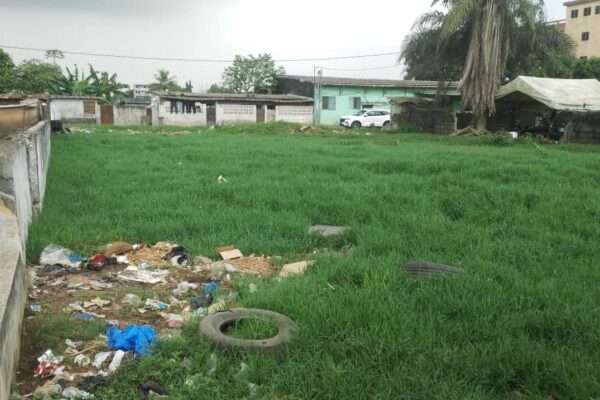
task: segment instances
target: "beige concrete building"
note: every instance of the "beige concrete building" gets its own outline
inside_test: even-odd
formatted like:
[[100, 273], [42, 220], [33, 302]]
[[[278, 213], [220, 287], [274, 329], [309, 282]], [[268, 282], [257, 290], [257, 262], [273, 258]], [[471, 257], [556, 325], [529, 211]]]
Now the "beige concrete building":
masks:
[[564, 3], [566, 10], [565, 32], [572, 38], [576, 45], [576, 56], [580, 58], [585, 58], [600, 57], [600, 0], [577, 0]]

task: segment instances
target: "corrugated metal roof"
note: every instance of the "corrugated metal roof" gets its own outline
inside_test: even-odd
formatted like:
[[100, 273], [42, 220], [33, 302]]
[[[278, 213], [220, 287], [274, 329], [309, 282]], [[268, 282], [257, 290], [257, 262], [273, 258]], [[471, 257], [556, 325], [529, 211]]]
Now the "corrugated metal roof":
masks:
[[91, 100], [104, 101], [104, 98], [91, 96], [86, 96], [66, 95], [52, 95], [48, 98], [51, 100]]
[[313, 99], [309, 97], [287, 94], [283, 95], [267, 94], [224, 94], [212, 93], [206, 94], [175, 92], [158, 92], [154, 94], [162, 98], [168, 99], [202, 101], [230, 101], [253, 102], [293, 103], [312, 103]]
[[[415, 80], [399, 80], [377, 79], [362, 79], [354, 78], [332, 77], [323, 77], [319, 80], [322, 85], [331, 86], [377, 87], [401, 88], [437, 89], [441, 86], [452, 89], [458, 89], [458, 82], [419, 81]], [[283, 75], [279, 78], [297, 80], [302, 82], [315, 83], [315, 77], [298, 75]]]

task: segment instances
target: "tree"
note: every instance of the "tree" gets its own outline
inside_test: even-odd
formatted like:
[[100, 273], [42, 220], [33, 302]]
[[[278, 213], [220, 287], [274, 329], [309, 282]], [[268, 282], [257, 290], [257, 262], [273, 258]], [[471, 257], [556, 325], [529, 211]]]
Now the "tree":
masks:
[[126, 95], [121, 91], [129, 86], [118, 82], [116, 73], [111, 75], [107, 72], [96, 71], [90, 64], [90, 88], [93, 95], [104, 98], [109, 101], [118, 100]]
[[65, 68], [67, 74], [61, 74], [60, 78], [56, 79], [53, 83], [53, 92], [58, 94], [71, 95], [92, 95], [92, 89], [90, 84], [91, 80], [91, 75], [86, 76], [82, 70], [81, 74], [78, 67], [76, 64], [72, 72], [69, 68]]
[[64, 54], [61, 50], [55, 49], [51, 49], [53, 50], [47, 50], [46, 53], [46, 58], [49, 59], [51, 58], [53, 60], [53, 64], [56, 64], [56, 60], [59, 59], [64, 59]]
[[474, 124], [478, 130], [485, 130], [488, 116], [495, 114], [495, 97], [499, 87], [504, 79], [511, 48], [511, 38], [517, 28], [522, 28], [529, 32], [532, 40], [536, 21], [543, 9], [543, 0], [434, 0], [432, 5], [441, 4], [447, 9], [441, 27], [440, 36], [442, 49], [455, 35], [466, 34], [469, 43], [463, 66], [460, 84], [463, 100], [463, 106], [472, 110], [474, 115]]
[[157, 73], [154, 77], [156, 82], [149, 85], [151, 90], [160, 91], [181, 91], [181, 87], [177, 84], [175, 76], [171, 75], [170, 71], [163, 69], [159, 69]]
[[233, 90], [230, 89], [223, 86], [218, 85], [217, 83], [213, 83], [210, 87], [209, 86], [208, 93], [215, 93], [219, 94], [228, 93], [234, 93]]
[[191, 81], [187, 81], [185, 84], [185, 88], [184, 86], [183, 91], [190, 93], [194, 92], [193, 91], [193, 86]]
[[57, 65], [46, 63], [36, 59], [32, 59], [24, 61], [15, 68], [15, 89], [25, 93], [54, 93], [54, 84], [62, 75], [60, 68]]
[[285, 73], [285, 71], [282, 67], [276, 68], [274, 61], [270, 54], [259, 54], [257, 57], [251, 55], [247, 57], [236, 55], [233, 64], [225, 69], [223, 76], [224, 86], [232, 91], [236, 93], [270, 93], [276, 84], [276, 77]]
[[11, 58], [7, 53], [0, 49], [0, 93], [8, 92], [14, 89], [15, 79], [15, 66]]
[[[404, 42], [400, 60], [406, 64], [406, 79], [445, 81], [456, 81], [461, 79], [464, 60], [467, 55], [467, 47], [463, 44], [468, 41], [469, 32], [466, 26], [450, 37], [445, 39], [444, 46], [440, 46], [441, 36], [441, 27], [447, 14], [437, 11], [425, 15], [414, 24], [413, 31]], [[529, 75], [545, 77], [565, 78], [570, 77], [572, 64], [575, 59], [572, 54], [574, 45], [570, 37], [555, 27], [546, 24], [542, 15], [539, 15], [534, 27], [533, 36], [527, 27], [518, 26], [512, 32], [511, 45], [504, 80], [511, 80], [521, 75]]]

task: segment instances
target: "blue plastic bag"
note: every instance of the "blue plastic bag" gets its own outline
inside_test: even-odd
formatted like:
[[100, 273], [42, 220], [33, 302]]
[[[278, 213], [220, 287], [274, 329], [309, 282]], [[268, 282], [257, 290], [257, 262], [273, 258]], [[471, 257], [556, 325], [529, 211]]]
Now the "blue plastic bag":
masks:
[[139, 356], [144, 356], [148, 354], [150, 347], [156, 342], [156, 333], [153, 327], [146, 325], [129, 325], [122, 331], [114, 326], [109, 327], [107, 331], [107, 341], [108, 347], [112, 350], [132, 351]]

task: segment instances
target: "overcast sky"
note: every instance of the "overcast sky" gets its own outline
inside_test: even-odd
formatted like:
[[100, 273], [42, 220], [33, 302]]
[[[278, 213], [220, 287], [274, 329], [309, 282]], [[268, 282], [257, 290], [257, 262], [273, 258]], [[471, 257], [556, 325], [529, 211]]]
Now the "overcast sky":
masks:
[[[398, 50], [416, 18], [430, 9], [431, 0], [369, 0], [158, 0], [0, 0], [0, 45], [141, 56], [176, 58], [230, 59], [236, 54], [271, 53], [275, 59], [312, 58], [393, 52]], [[128, 84], [150, 82], [158, 68], [167, 68], [182, 82], [191, 80], [195, 90], [205, 90], [211, 83], [219, 81], [225, 64], [142, 61], [97, 57], [67, 55], [61, 64], [85, 66], [90, 63], [99, 69], [118, 73], [119, 79]], [[289, 74], [312, 74], [315, 63], [327, 68], [325, 75], [382, 78], [402, 78], [402, 67], [356, 71], [351, 70], [394, 66], [397, 56], [387, 56], [343, 61], [281, 63]], [[560, 0], [547, 0], [547, 19], [564, 18], [564, 9]], [[7, 50], [16, 62], [29, 58], [44, 58], [43, 53], [17, 50]]]

